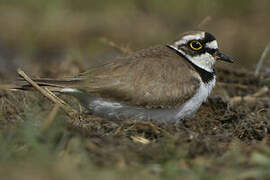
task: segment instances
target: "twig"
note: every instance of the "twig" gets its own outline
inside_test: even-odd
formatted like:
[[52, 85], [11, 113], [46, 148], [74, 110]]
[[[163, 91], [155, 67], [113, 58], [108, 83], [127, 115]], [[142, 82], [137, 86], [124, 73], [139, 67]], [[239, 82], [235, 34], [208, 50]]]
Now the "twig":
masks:
[[62, 104], [65, 105], [67, 105], [67, 103], [53, 93], [47, 88], [45, 86], [44, 88], [48, 94], [50, 94], [53, 98], [57, 99], [55, 100]]
[[147, 121], [145, 122], [138, 122], [134, 124], [136, 127], [140, 126], [144, 127], [142, 126], [147, 126], [152, 129], [155, 134], [159, 134], [160, 132], [159, 128], [160, 130], [160, 128], [151, 122]]
[[247, 95], [243, 97], [239, 96], [232, 97], [229, 102], [230, 105], [233, 106], [237, 104], [242, 101], [243, 101], [248, 103], [255, 102], [256, 98], [260, 97], [268, 93], [269, 92], [269, 88], [265, 86], [263, 87], [257, 92], [256, 93]]
[[219, 82], [215, 83], [218, 85], [216, 86], [229, 86], [229, 87], [233, 86], [237, 88], [243, 89], [252, 88], [256, 89], [258, 87], [254, 86], [249, 85], [249, 86], [241, 84], [231, 83]]
[[131, 123], [130, 120], [126, 120], [123, 122], [122, 123], [118, 128], [115, 129], [117, 130], [114, 130], [113, 135], [115, 136], [119, 134], [121, 132], [125, 125], [129, 125]]
[[255, 74], [254, 72], [256, 78], [257, 77], [258, 77], [260, 71], [263, 65], [263, 63], [268, 52], [270, 48], [270, 41], [265, 48], [262, 54], [258, 63], [256, 67]]
[[36, 89], [39, 92], [44, 96], [54, 103], [59, 105], [70, 117], [74, 117], [74, 114], [78, 114], [78, 112], [67, 104], [67, 103], [62, 100], [55, 95], [48, 89], [43, 88], [41, 87], [30, 78], [20, 69], [19, 70], [18, 68], [17, 73]]
[[216, 68], [218, 71], [219, 72], [223, 71], [224, 72], [232, 74], [239, 76], [245, 76], [247, 75], [254, 76], [254, 72], [251, 71], [243, 68], [230, 68], [223, 66], [217, 66]]
[[135, 142], [137, 142], [143, 144], [149, 144], [150, 142], [151, 141], [143, 137], [139, 136], [130, 136], [131, 139]]
[[263, 87], [257, 92], [252, 95], [254, 97], [259, 97], [265, 95], [267, 92], [268, 94], [269, 88], [265, 86]]
[[94, 143], [92, 142], [88, 139], [85, 144], [85, 147], [89, 150], [100, 155], [104, 154], [104, 150]]
[[49, 127], [50, 127], [52, 123], [55, 118], [56, 114], [57, 116], [57, 112], [58, 112], [60, 107], [59, 104], [55, 104], [55, 105], [52, 110], [49, 114], [47, 118], [48, 119], [45, 119], [43, 124], [42, 131], [42, 132], [46, 132]]
[[198, 28], [201, 28], [207, 24], [212, 20], [212, 17], [210, 16], [206, 16], [200, 23], [198, 26]]
[[0, 90], [11, 90], [9, 89], [14, 90], [12, 89], [16, 87], [16, 85], [8, 84], [0, 84]]
[[101, 40], [100, 38], [101, 42], [112, 47], [117, 49], [124, 54], [131, 54], [132, 52], [128, 47], [124, 47], [119, 45], [112, 41], [107, 39], [108, 38], [101, 38]]

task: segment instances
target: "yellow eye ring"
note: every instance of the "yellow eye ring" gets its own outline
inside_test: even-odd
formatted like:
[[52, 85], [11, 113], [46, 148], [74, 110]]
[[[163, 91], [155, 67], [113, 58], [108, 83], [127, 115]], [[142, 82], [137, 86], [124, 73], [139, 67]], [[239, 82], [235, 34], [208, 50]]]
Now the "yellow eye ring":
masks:
[[192, 41], [189, 43], [190, 47], [194, 50], [198, 50], [202, 49], [203, 46], [202, 45], [199, 41], [194, 41], [196, 40]]

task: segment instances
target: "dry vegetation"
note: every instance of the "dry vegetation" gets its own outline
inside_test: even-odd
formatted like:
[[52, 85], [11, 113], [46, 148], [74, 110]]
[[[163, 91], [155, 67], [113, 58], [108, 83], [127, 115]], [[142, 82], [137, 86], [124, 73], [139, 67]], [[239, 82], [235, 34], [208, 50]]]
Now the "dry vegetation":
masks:
[[[16, 69], [21, 66], [27, 73], [42, 77], [61, 77], [78, 73], [94, 64], [108, 61], [115, 56], [158, 43], [165, 43], [174, 38], [181, 32], [196, 28], [203, 20], [208, 21], [201, 24], [201, 28], [216, 35], [223, 50], [234, 59], [235, 64], [231, 65], [217, 64], [217, 85], [211, 96], [194, 118], [186, 119], [183, 124], [174, 125], [145, 122], [137, 123], [127, 120], [123, 122], [107, 121], [85, 113], [75, 117], [68, 116], [56, 105], [37, 92], [18, 92], [0, 91], [0, 179], [66, 179], [199, 179], [270, 179], [270, 68], [269, 53], [265, 57], [258, 76], [254, 75], [257, 64], [264, 49], [269, 41], [270, 25], [270, 4], [268, 0], [256, 1], [203, 1], [173, 0], [168, 2], [135, 0], [129, 1], [120, 0], [111, 2], [93, 1], [37, 1], [25, 0], [24, 2], [3, 0], [0, 4], [0, 78], [1, 86], [11, 83], [17, 76]], [[61, 97], [79, 111], [83, 110], [75, 99], [63, 96]]]

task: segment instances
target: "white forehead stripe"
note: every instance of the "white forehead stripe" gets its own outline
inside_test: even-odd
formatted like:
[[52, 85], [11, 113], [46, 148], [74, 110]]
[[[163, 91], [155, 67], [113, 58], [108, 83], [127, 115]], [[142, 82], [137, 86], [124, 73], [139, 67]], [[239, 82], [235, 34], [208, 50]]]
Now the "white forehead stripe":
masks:
[[218, 49], [218, 45], [216, 40], [206, 43], [206, 47], [212, 49]]
[[191, 35], [187, 35], [185, 36], [180, 40], [175, 42], [175, 45], [178, 46], [184, 44], [186, 44], [188, 41], [193, 40], [200, 40], [204, 39], [205, 35], [205, 32], [201, 32], [201, 33]]

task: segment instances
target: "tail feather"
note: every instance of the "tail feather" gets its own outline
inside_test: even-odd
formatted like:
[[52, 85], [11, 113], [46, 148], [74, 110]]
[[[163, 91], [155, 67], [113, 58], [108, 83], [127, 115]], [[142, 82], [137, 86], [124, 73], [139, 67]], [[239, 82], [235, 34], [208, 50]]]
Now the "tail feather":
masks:
[[[33, 78], [32, 80], [36, 82], [37, 83], [47, 83], [57, 85], [61, 85], [59, 84], [65, 85], [69, 85], [83, 81], [82, 80], [82, 78], [71, 78], [61, 79], [57, 79], [41, 78]], [[17, 80], [24, 82], [26, 81], [22, 78], [20, 78]]]

